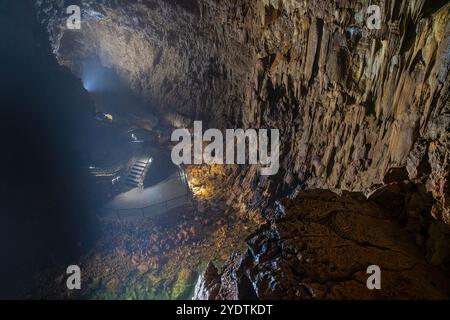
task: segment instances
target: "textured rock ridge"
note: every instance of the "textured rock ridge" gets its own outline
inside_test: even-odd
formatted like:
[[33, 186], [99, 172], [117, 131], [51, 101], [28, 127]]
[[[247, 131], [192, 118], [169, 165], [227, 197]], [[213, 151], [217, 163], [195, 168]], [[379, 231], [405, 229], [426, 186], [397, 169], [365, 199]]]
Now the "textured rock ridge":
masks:
[[145, 98], [151, 106], [164, 113], [175, 126], [190, 126], [192, 119], [214, 120], [216, 125], [238, 125], [243, 100], [242, 89], [251, 65], [250, 53], [241, 38], [243, 33], [238, 23], [243, 13], [239, 6], [231, 4], [235, 1], [190, 1], [113, 1], [107, 0], [82, 2], [82, 30], [68, 30], [65, 25], [66, 21], [64, 1], [43, 1], [39, 4], [41, 21], [46, 24], [50, 34], [54, 51], [60, 62], [79, 74], [83, 59], [95, 56], [99, 58], [104, 66], [114, 68], [128, 85], [138, 94]]
[[[283, 162], [285, 170], [283, 178], [284, 184], [293, 187], [304, 184], [310, 188], [317, 187], [331, 189], [362, 191], [370, 189], [372, 185], [380, 183], [390, 168], [407, 166], [411, 180], [426, 180], [438, 203], [433, 210], [437, 218], [448, 222], [448, 152], [449, 106], [448, 102], [449, 6], [434, 5], [430, 2], [393, 1], [385, 7], [382, 31], [369, 31], [361, 14], [369, 3], [352, 1], [310, 1], [306, 2], [284, 1], [281, 5], [263, 6], [261, 15], [254, 17], [257, 27], [252, 35], [258, 58], [253, 68], [251, 82], [247, 87], [243, 121], [248, 126], [280, 127], [283, 132], [285, 150]], [[269, 10], [279, 10], [278, 17], [265, 24]]]
[[[410, 236], [405, 229], [392, 219], [389, 213], [373, 201], [366, 201], [362, 194], [345, 193], [341, 196], [322, 190], [302, 192], [296, 200], [289, 200], [276, 211], [267, 214], [272, 216], [267, 224], [248, 237], [246, 251], [232, 256], [219, 273], [211, 264], [197, 283], [194, 299], [388, 299], [443, 299], [449, 296], [449, 280], [440, 270], [428, 264], [418, 248], [410, 240]], [[381, 290], [368, 290], [366, 283], [369, 276], [365, 271], [369, 265], [378, 265], [381, 269]]]

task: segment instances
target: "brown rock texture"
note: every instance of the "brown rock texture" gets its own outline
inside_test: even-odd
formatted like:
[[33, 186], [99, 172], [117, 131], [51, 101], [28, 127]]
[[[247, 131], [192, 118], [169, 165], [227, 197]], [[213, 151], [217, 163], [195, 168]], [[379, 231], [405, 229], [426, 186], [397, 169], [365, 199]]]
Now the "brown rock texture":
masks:
[[104, 66], [114, 68], [128, 85], [138, 94], [147, 99], [150, 105], [164, 113], [161, 117], [166, 117], [176, 126], [192, 125], [190, 120], [195, 119], [209, 120], [221, 125], [236, 124], [241, 114], [234, 114], [242, 108], [242, 90], [251, 65], [250, 53], [241, 38], [244, 32], [240, 29], [239, 21], [244, 13], [234, 1], [204, 1], [189, 0], [167, 1], [163, 0], [147, 1], [112, 0], [84, 1], [82, 5], [82, 30], [67, 30], [64, 1], [41, 1], [39, 7], [41, 20], [48, 27], [54, 51], [60, 62], [79, 74], [83, 59], [97, 56]]
[[281, 129], [283, 146], [282, 172], [278, 178], [285, 187], [325, 188], [335, 190], [363, 191], [380, 182], [391, 167], [407, 167], [411, 180], [427, 180], [429, 189], [437, 201], [432, 213], [436, 219], [449, 223], [449, 129], [448, 79], [449, 59], [449, 5], [444, 1], [423, 1], [414, 2], [399, 0], [379, 4], [382, 8], [382, 30], [369, 30], [366, 25], [368, 1], [282, 1], [260, 0], [251, 2], [235, 0], [212, 1], [200, 0], [178, 1], [84, 1], [82, 31], [66, 30], [63, 2], [59, 1], [39, 1], [40, 16], [50, 32], [54, 50], [60, 62], [78, 72], [83, 58], [98, 56], [104, 65], [115, 69], [134, 91], [144, 97], [176, 126], [191, 125], [193, 119], [200, 119], [218, 127], [271, 127]]
[[[418, 248], [412, 243], [408, 232], [391, 217], [389, 213], [374, 201], [367, 201], [361, 193], [345, 193], [340, 196], [324, 190], [301, 192], [297, 200], [286, 200], [284, 206], [279, 204], [278, 209], [267, 213], [270, 221], [247, 238], [247, 250], [231, 257], [220, 272], [211, 264], [200, 277], [195, 290], [195, 299], [446, 299], [449, 295], [449, 280], [440, 270], [429, 265]], [[369, 265], [378, 265], [381, 269], [381, 290], [368, 290], [366, 283], [369, 276], [366, 272]]]
[[[409, 284], [407, 280], [430, 271], [412, 246], [416, 246], [428, 263], [449, 273], [450, 224], [449, 131], [450, 4], [444, 0], [393, 1], [307, 0], [175, 0], [116, 0], [83, 1], [82, 29], [78, 31], [67, 30], [64, 1], [43, 0], [37, 2], [40, 20], [48, 29], [54, 52], [60, 62], [78, 75], [84, 58], [98, 56], [103, 65], [115, 69], [125, 83], [148, 102], [149, 108], [174, 127], [192, 126], [192, 120], [204, 120], [204, 127], [231, 128], [278, 128], [281, 135], [281, 169], [275, 177], [259, 177], [255, 166], [231, 168], [224, 183], [223, 194], [229, 204], [259, 223], [264, 222], [264, 209], [273, 207], [277, 200], [289, 195], [301, 203], [302, 190], [326, 189], [338, 192], [362, 192], [370, 201], [350, 200], [363, 208], [360, 214], [355, 207], [346, 214], [341, 200], [332, 201], [339, 212], [327, 215], [322, 197], [315, 218], [298, 209], [298, 215], [310, 220], [293, 219], [292, 230], [308, 223], [307, 233], [283, 233], [284, 237], [317, 237], [317, 250], [336, 264], [351, 266], [354, 258], [358, 269], [345, 269], [337, 276], [324, 271], [318, 276], [308, 269], [309, 278], [297, 275], [295, 279], [307, 279], [309, 284], [289, 294], [293, 297], [331, 297], [376, 295], [361, 287], [361, 268], [378, 256], [386, 270], [386, 287], [398, 286], [398, 293], [386, 289], [383, 297], [410, 297], [405, 293], [411, 289], [413, 297], [442, 297], [442, 291], [420, 277]], [[367, 9], [372, 3], [382, 8], [381, 30], [371, 30], [366, 25]], [[335, 256], [335, 241], [350, 251], [347, 256]], [[373, 224], [374, 231], [362, 229], [361, 224]], [[343, 283], [349, 284], [354, 291], [344, 292]], [[255, 292], [260, 297], [272, 297], [270, 293]], [[395, 245], [393, 233], [398, 233], [400, 241]], [[406, 231], [410, 235], [410, 245], [406, 245]], [[321, 259], [315, 266], [326, 264]], [[335, 199], [332, 193], [322, 193]]]

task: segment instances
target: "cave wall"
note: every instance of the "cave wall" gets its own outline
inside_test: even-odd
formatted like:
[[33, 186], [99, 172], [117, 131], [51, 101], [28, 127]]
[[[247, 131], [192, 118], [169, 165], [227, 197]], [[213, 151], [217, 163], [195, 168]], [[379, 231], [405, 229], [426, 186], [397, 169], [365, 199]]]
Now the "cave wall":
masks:
[[[449, 58], [449, 4], [445, 1], [422, 0], [418, 1], [395, 0], [387, 1], [331, 1], [261, 0], [248, 2], [239, 0], [141, 1], [83, 1], [83, 25], [80, 31], [66, 31], [63, 1], [43, 1], [39, 3], [41, 21], [49, 28], [54, 51], [59, 61], [76, 71], [81, 59], [96, 54], [106, 66], [114, 67], [127, 83], [176, 126], [190, 125], [193, 119], [201, 119], [216, 127], [271, 127], [281, 129], [282, 148], [281, 169], [278, 177], [257, 179], [254, 167], [237, 171], [234, 197], [239, 201], [248, 203], [254, 193], [248, 189], [256, 182], [264, 194], [284, 190], [323, 188], [339, 191], [344, 190], [371, 192], [383, 183], [389, 169], [399, 167], [407, 170], [410, 180], [425, 185], [437, 201], [432, 210], [434, 218], [450, 224], [449, 199], [449, 128], [448, 80]], [[381, 30], [368, 30], [365, 9], [371, 4], [379, 4], [383, 9]]]
[[54, 51], [60, 63], [69, 66], [75, 73], [79, 73], [82, 60], [96, 55], [104, 66], [114, 68], [132, 89], [166, 117], [175, 126], [190, 126], [192, 119], [203, 119], [222, 127], [240, 125], [243, 101], [242, 84], [246, 83], [251, 64], [251, 55], [242, 38], [242, 32], [236, 25], [242, 14], [241, 9], [229, 1], [213, 2], [193, 1], [112, 1], [82, 1], [82, 30], [67, 30], [64, 1], [44, 1], [39, 5], [41, 21], [48, 27]]
[[[380, 3], [384, 8], [382, 29], [371, 31], [365, 25], [364, 9], [369, 5], [369, 1], [285, 1], [281, 2], [273, 1], [272, 6], [263, 5], [255, 19], [261, 27], [253, 36], [259, 57], [253, 68], [252, 81], [247, 87], [244, 121], [249, 126], [266, 125], [283, 128], [287, 153], [284, 154], [285, 182], [290, 184], [305, 180], [308, 187], [322, 187], [330, 189], [367, 191], [375, 184], [381, 184], [390, 168], [406, 166], [412, 180], [418, 181], [429, 175], [429, 188], [440, 202], [435, 214], [448, 223], [448, 126], [449, 10], [449, 6], [433, 1], [387, 1]], [[428, 161], [431, 168], [425, 168], [424, 162]], [[284, 122], [292, 125], [281, 126]]]

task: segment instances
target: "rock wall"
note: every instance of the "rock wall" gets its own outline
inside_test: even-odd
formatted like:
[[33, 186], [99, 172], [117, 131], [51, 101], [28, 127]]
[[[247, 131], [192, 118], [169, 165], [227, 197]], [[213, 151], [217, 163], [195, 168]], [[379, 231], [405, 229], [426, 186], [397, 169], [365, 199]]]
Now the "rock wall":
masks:
[[64, 1], [41, 1], [39, 5], [41, 21], [47, 26], [53, 45], [53, 49], [61, 64], [66, 65], [79, 74], [83, 59], [95, 56], [99, 58], [104, 66], [114, 68], [130, 87], [138, 94], [146, 99], [152, 107], [177, 126], [191, 125], [192, 119], [203, 119], [221, 127], [232, 126], [239, 126], [243, 102], [242, 85], [246, 83], [252, 61], [250, 52], [242, 38], [243, 31], [239, 27], [238, 22], [243, 14], [242, 9], [231, 1], [205, 1], [189, 0], [167, 1], [163, 0], [145, 1], [82, 1], [82, 30], [67, 30]]
[[[394, 167], [406, 167], [412, 181], [425, 183], [437, 201], [432, 213], [438, 219], [450, 224], [449, 201], [449, 128], [448, 80], [449, 58], [449, 5], [444, 1], [377, 1], [282, 1], [260, 0], [251, 2], [238, 0], [209, 1], [205, 0], [167, 1], [82, 1], [83, 15], [82, 31], [66, 30], [63, 1], [43, 1], [38, 2], [41, 20], [49, 29], [54, 50], [60, 62], [79, 72], [81, 59], [94, 55], [98, 56], [104, 65], [115, 68], [134, 91], [142, 96], [176, 126], [189, 125], [193, 119], [201, 119], [216, 127], [265, 127], [280, 128], [282, 135], [282, 169], [275, 182], [258, 180], [266, 190], [292, 190], [296, 188], [321, 188], [370, 192], [373, 185], [382, 184], [384, 176]], [[378, 4], [382, 9], [381, 30], [369, 30], [366, 25], [368, 4]], [[254, 181], [254, 169], [240, 173], [242, 181]]]
[[[427, 263], [417, 246], [411, 243], [409, 234], [393, 220], [390, 213], [373, 201], [367, 201], [362, 194], [344, 192], [342, 197], [325, 190], [312, 190], [301, 193], [297, 199], [286, 201], [270, 214], [269, 222], [247, 238], [247, 250], [232, 256], [219, 272], [211, 262], [200, 277], [196, 285], [194, 299], [208, 300], [221, 299], [231, 300], [242, 299], [248, 300], [257, 299], [395, 299], [446, 299], [450, 291], [448, 278], [441, 272]], [[366, 271], [369, 265], [377, 265], [382, 269], [381, 290], [368, 290], [367, 283], [368, 275]]]
[[304, 182], [309, 188], [318, 187], [343, 190], [368, 190], [372, 185], [381, 183], [390, 168], [407, 166], [410, 178], [416, 181], [428, 178], [429, 187], [439, 202], [434, 209], [435, 216], [449, 223], [448, 198], [449, 113], [448, 94], [449, 44], [449, 6], [435, 1], [387, 1], [379, 4], [384, 8], [382, 29], [371, 31], [366, 27], [365, 10], [369, 5], [369, 1], [273, 1], [256, 7], [252, 37], [258, 58], [253, 68], [251, 83], [247, 87], [243, 119], [246, 126], [267, 126], [280, 127], [283, 131], [285, 150], [284, 157], [285, 183], [292, 186]]
[[[420, 274], [436, 274], [424, 261], [439, 267], [448, 273], [450, 252], [449, 163], [449, 124], [450, 4], [444, 0], [358, 0], [254, 0], [189, 0], [81, 1], [83, 13], [82, 30], [67, 30], [64, 1], [41, 0], [37, 2], [41, 22], [48, 28], [54, 52], [60, 62], [79, 75], [83, 59], [96, 55], [105, 66], [114, 68], [135, 93], [146, 99], [150, 108], [175, 126], [190, 126], [193, 120], [202, 120], [211, 127], [280, 128], [282, 144], [280, 172], [274, 177], [259, 177], [254, 166], [231, 168], [225, 183], [224, 199], [258, 222], [266, 223], [265, 209], [277, 204], [276, 200], [287, 195], [298, 200], [310, 196], [299, 191], [306, 189], [326, 189], [342, 193], [346, 191], [363, 192], [370, 202], [360, 199], [340, 200], [330, 193], [324, 193], [314, 200], [318, 206], [311, 219], [291, 218], [288, 233], [278, 229], [269, 218], [270, 231], [262, 229], [254, 237], [273, 242], [287, 268], [299, 268], [288, 280], [308, 282], [290, 293], [294, 297], [321, 297], [364, 296], [361, 275], [341, 265], [337, 276], [331, 269], [317, 275], [302, 261], [298, 267], [285, 247], [284, 240], [293, 236], [299, 244], [308, 243], [308, 234], [289, 229], [302, 225], [321, 241], [312, 255], [327, 249], [324, 240], [331, 235], [349, 252], [345, 259], [353, 261], [355, 252], [362, 252], [361, 265], [369, 263], [375, 256], [390, 271], [389, 282], [393, 287], [403, 282], [401, 274], [410, 279], [420, 278]], [[266, 280], [256, 278], [261, 274], [277, 275], [285, 269], [266, 270], [277, 256], [270, 255], [266, 264], [249, 266], [254, 257], [247, 253], [220, 272], [222, 281], [210, 265], [207, 274], [216, 280], [200, 282], [199, 297], [214, 296], [225, 281], [232, 281], [236, 270], [246, 274], [243, 284], [247, 297], [278, 297], [276, 292], [253, 292], [248, 281], [263, 289]], [[449, 292], [419, 279], [401, 290], [384, 293], [393, 297], [441, 297]], [[382, 8], [381, 30], [371, 30], [366, 26], [367, 9], [372, 3]], [[325, 252], [328, 262], [319, 259], [314, 268], [343, 262], [332, 252]], [[422, 255], [407, 243], [406, 237], [399, 225], [406, 228]], [[362, 221], [374, 220], [374, 231], [357, 229]], [[348, 210], [350, 221], [339, 222], [341, 210]], [[238, 291], [223, 292], [221, 298], [239, 297]], [[402, 233], [402, 241], [396, 245], [391, 234]], [[332, 200], [333, 214], [328, 211], [325, 198]], [[355, 292], [343, 292], [343, 283], [349, 284]], [[402, 267], [388, 265], [390, 258], [398, 261]], [[289, 210], [305, 217], [297, 206]], [[271, 237], [280, 231], [282, 241]]]

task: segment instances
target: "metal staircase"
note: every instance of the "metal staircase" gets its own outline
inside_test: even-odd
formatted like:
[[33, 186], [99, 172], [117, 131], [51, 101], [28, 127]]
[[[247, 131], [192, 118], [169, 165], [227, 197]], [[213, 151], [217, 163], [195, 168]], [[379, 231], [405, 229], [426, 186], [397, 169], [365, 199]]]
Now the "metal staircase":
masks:
[[131, 168], [125, 181], [125, 185], [129, 188], [135, 188], [143, 186], [144, 179], [147, 172], [151, 164], [152, 160], [152, 158], [151, 158], [147, 160], [137, 160]]

